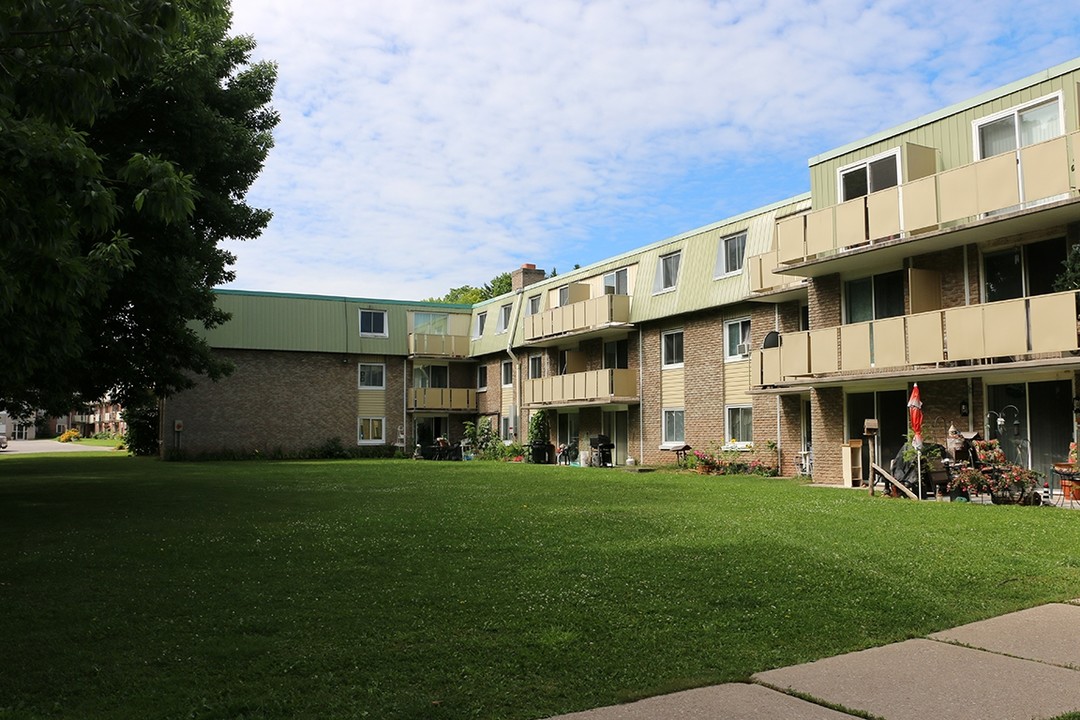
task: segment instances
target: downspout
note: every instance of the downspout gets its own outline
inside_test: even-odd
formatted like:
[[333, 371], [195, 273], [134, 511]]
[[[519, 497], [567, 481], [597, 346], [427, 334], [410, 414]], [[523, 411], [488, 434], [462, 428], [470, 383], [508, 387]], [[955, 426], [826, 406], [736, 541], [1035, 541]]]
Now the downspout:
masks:
[[515, 291], [517, 296], [512, 307], [511, 320], [511, 325], [508, 331], [506, 351], [512, 360], [513, 366], [512, 377], [514, 372], [519, 376], [513, 385], [514, 391], [514, 402], [512, 406], [516, 411], [514, 420], [515, 434], [515, 441], [520, 435], [521, 406], [518, 400], [523, 396], [518, 384], [524, 383], [518, 371], [518, 359], [513, 350], [513, 345], [519, 318], [520, 303], [523, 296], [523, 288]]
[[403, 360], [403, 392], [402, 396], [403, 412], [402, 418], [403, 420], [403, 444], [402, 452], [409, 456], [407, 449], [409, 447], [408, 432], [409, 429], [408, 422], [408, 364], [407, 358]]
[[638, 460], [639, 464], [644, 464], [644, 441], [643, 384], [643, 339], [640, 327], [638, 330], [638, 362], [639, 366], [638, 370], [639, 394], [639, 449]]
[[[776, 394], [776, 435], [777, 457], [778, 464], [777, 469], [778, 473], [783, 474], [781, 470], [782, 466], [782, 445], [781, 418], [782, 404], [780, 395]], [[779, 306], [774, 304], [774, 329], [779, 333], [780, 329], [779, 324]]]
[[[966, 243], [963, 247], [964, 292], [965, 298], [965, 306], [971, 305], [970, 288], [968, 245]], [[974, 431], [973, 394], [973, 385], [971, 377], [967, 378], [967, 393], [969, 413], [968, 420], [968, 432]]]

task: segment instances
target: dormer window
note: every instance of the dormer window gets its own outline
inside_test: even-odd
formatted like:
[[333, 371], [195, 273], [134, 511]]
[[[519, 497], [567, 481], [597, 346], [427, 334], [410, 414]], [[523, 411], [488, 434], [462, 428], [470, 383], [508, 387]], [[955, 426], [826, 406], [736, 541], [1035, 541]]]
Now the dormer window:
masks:
[[843, 167], [839, 169], [839, 194], [842, 202], [864, 196], [888, 188], [897, 186], [900, 177], [899, 152], [898, 149]]

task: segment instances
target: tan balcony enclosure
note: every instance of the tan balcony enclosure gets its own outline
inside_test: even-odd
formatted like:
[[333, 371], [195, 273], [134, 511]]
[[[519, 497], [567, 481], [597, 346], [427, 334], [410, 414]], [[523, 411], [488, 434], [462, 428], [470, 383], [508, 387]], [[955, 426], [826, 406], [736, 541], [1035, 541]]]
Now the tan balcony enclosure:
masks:
[[[938, 173], [915, 177], [926, 169], [908, 174], [908, 182], [828, 207], [777, 221], [775, 236], [775, 265], [771, 254], [760, 255], [762, 266], [758, 274], [766, 288], [772, 269], [787, 263], [798, 263], [827, 256], [869, 242], [908, 237], [920, 232], [941, 229], [955, 223], [968, 221], [1074, 196], [1077, 183], [1070, 156], [1080, 152], [1080, 133], [1073, 133]], [[912, 162], [914, 146], [904, 145], [905, 162]], [[751, 288], [756, 280], [751, 272]]]
[[632, 369], [607, 369], [601, 370], [572, 373], [528, 380], [524, 382], [523, 399], [525, 405], [552, 405], [595, 404], [608, 402], [629, 403], [639, 403], [637, 379], [637, 371]]
[[1032, 359], [1035, 354], [1069, 353], [1079, 349], [1077, 327], [1077, 292], [1065, 292], [951, 308], [804, 332], [782, 334], [778, 347], [754, 351], [751, 366], [751, 386], [766, 386], [800, 382], [808, 378], [839, 373], [857, 375], [873, 370], [902, 370], [909, 367], [935, 365], [947, 362], [994, 360], [997, 364]]
[[575, 302], [524, 318], [525, 342], [534, 342], [548, 338], [587, 333], [608, 328], [614, 325], [624, 325], [630, 322], [630, 297], [626, 295], [607, 294]]
[[466, 335], [443, 335], [410, 333], [408, 337], [409, 341], [409, 354], [415, 356], [442, 357], [468, 357], [470, 350], [470, 338]]
[[409, 388], [407, 395], [408, 410], [413, 411], [441, 410], [452, 411], [465, 411], [474, 412], [478, 410], [477, 391], [473, 389], [459, 388]]

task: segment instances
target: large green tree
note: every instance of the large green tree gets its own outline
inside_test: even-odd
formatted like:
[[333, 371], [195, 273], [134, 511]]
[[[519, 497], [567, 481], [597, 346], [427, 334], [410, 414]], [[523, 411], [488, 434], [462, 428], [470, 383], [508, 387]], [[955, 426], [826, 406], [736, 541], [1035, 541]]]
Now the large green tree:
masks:
[[219, 247], [221, 239], [257, 237], [271, 216], [243, 201], [269, 150], [277, 117], [269, 106], [276, 75], [272, 63], [249, 63], [253, 39], [228, 36], [230, 13], [224, 0], [27, 0], [0, 13], [0, 405], [12, 408], [40, 407], [59, 410], [110, 392], [129, 403], [186, 387], [192, 372], [218, 377], [225, 370], [191, 326], [213, 327], [227, 318], [215, 308], [212, 288], [231, 279], [232, 256]]

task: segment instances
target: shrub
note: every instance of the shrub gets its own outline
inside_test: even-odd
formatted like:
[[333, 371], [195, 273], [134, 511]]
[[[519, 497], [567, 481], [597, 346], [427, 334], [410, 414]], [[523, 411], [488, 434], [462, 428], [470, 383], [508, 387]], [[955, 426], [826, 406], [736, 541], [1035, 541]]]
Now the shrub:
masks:
[[128, 425], [124, 440], [130, 454], [138, 456], [150, 456], [157, 455], [159, 450], [158, 435], [158, 420], [159, 416], [158, 405], [154, 400], [142, 405], [127, 407], [124, 415]]
[[81, 435], [77, 429], [72, 428], [66, 431], [58, 437], [59, 442], [66, 443], [81, 440]]
[[778, 469], [776, 465], [756, 457], [747, 457], [746, 453], [735, 450], [721, 450], [713, 446], [707, 451], [694, 450], [692, 458], [688, 458], [687, 466], [701, 474], [714, 475], [754, 475], [772, 477], [778, 475]]

